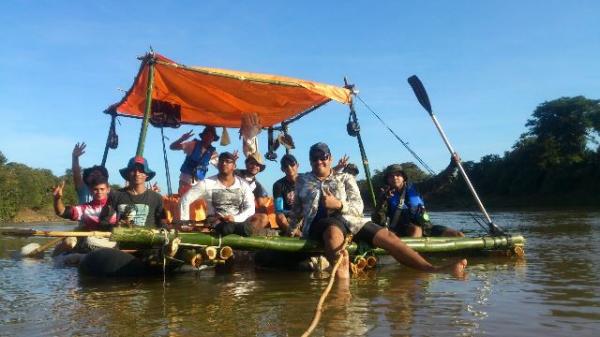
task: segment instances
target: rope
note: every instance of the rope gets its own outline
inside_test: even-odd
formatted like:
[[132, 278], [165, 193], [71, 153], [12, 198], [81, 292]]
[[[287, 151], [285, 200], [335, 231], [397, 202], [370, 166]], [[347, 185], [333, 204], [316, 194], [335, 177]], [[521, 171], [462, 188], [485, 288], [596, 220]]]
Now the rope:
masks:
[[352, 236], [348, 236], [345, 241], [342, 249], [338, 252], [339, 256], [332, 270], [327, 287], [326, 287], [321, 296], [315, 310], [315, 314], [313, 319], [309, 327], [302, 335], [302, 337], [307, 337], [311, 334], [318, 324], [321, 317], [322, 309], [324, 302], [326, 298], [329, 294], [333, 285], [337, 271], [338, 270], [343, 258], [342, 251], [345, 250], [348, 244], [351, 240]]
[[413, 156], [432, 176], [435, 172], [408, 146], [408, 143], [402, 140], [380, 117], [357, 93], [356, 96], [363, 104], [392, 134]]

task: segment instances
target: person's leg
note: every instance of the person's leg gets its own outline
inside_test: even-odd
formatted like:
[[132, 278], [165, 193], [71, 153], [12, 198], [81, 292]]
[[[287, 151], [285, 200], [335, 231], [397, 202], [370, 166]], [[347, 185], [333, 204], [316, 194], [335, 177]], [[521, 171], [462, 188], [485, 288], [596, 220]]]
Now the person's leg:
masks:
[[287, 220], [287, 218], [284, 213], [277, 213], [276, 216], [276, 220], [277, 224], [279, 227], [280, 232], [284, 233], [288, 233], [287, 232], [289, 228], [289, 224]]
[[426, 236], [441, 237], [464, 237], [465, 235], [461, 232], [445, 226], [439, 225], [432, 225], [428, 230], [429, 234]]
[[256, 213], [250, 217], [247, 221], [252, 224], [255, 231], [256, 232], [260, 231], [262, 229], [270, 228], [269, 220], [267, 214], [261, 213]]
[[202, 195], [201, 188], [194, 188], [200, 185], [196, 184], [194, 187], [190, 188], [186, 193], [181, 196], [180, 203], [180, 220], [185, 221], [190, 221], [190, 205]]
[[406, 228], [407, 236], [409, 237], [418, 238], [423, 237], [423, 231], [421, 227], [413, 224], [408, 224]]
[[379, 230], [373, 239], [373, 245], [385, 249], [400, 263], [418, 270], [429, 272], [449, 272], [458, 277], [462, 277], [464, 274], [464, 270], [467, 264], [467, 260], [463, 259], [455, 263], [441, 267], [434, 266], [425, 259], [419, 254], [404, 243], [397, 236], [386, 229]]
[[323, 238], [325, 254], [330, 263], [331, 266], [335, 266], [338, 258], [338, 251], [343, 250], [339, 253], [343, 259], [337, 271], [336, 276], [341, 279], [345, 279], [349, 278], [349, 260], [347, 251], [342, 249], [345, 237], [344, 232], [338, 227], [334, 225], [328, 225], [323, 233]]
[[441, 236], [448, 237], [462, 237], [466, 236], [462, 232], [449, 228], [447, 228], [447, 229], [443, 231]]

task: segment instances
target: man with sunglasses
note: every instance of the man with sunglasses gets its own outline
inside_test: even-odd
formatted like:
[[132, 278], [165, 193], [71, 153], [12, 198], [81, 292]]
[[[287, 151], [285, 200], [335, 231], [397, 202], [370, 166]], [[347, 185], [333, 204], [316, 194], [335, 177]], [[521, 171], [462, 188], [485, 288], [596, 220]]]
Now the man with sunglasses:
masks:
[[334, 265], [337, 254], [341, 255], [343, 259], [342, 264], [337, 273], [338, 278], [347, 279], [349, 275], [349, 267], [348, 254], [346, 250], [341, 250], [346, 235], [352, 234], [355, 241], [363, 241], [386, 250], [400, 263], [418, 270], [430, 272], [449, 272], [459, 277], [463, 275], [468, 260], [463, 259], [449, 265], [440, 267], [434, 266], [400, 240], [397, 236], [383, 227], [364, 219], [363, 214], [363, 202], [355, 178], [346, 172], [339, 173], [332, 169], [332, 159], [329, 147], [324, 143], [317, 143], [310, 147], [309, 153], [311, 172], [298, 175], [296, 186], [296, 193], [294, 205], [290, 214], [290, 228], [293, 232], [302, 220], [302, 237], [324, 242], [325, 254], [331, 265]]

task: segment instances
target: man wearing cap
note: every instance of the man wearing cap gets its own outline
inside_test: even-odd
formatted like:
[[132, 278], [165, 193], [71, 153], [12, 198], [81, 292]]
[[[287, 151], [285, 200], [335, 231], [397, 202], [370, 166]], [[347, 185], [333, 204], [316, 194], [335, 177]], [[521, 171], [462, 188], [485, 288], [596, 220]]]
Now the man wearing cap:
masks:
[[194, 185], [187, 193], [182, 196], [180, 207], [181, 221], [189, 221], [189, 207], [197, 198], [205, 198], [207, 205], [207, 217], [205, 224], [214, 228], [217, 233], [222, 235], [235, 234], [245, 236], [250, 236], [260, 229], [267, 223], [265, 214], [255, 214], [255, 201], [251, 188], [244, 179], [234, 174], [237, 156], [229, 152], [222, 152], [218, 158], [218, 175], [208, 177]]
[[187, 155], [181, 167], [181, 171], [179, 183], [179, 194], [182, 195], [196, 182], [204, 179], [208, 170], [209, 164], [216, 165], [218, 155], [215, 148], [211, 144], [219, 139], [214, 126], [206, 126], [200, 135], [201, 138], [185, 141], [194, 135], [192, 130], [184, 134], [170, 145], [170, 150], [181, 150]]
[[[372, 215], [372, 221], [388, 228], [399, 236], [420, 237], [438, 236], [457, 237], [464, 237], [463, 233], [448, 227], [440, 225], [433, 225], [429, 220], [429, 216], [425, 209], [425, 204], [415, 185], [409, 182], [406, 174], [401, 164], [391, 164], [384, 171], [384, 179], [385, 185], [379, 198], [377, 204], [377, 209]], [[419, 186], [427, 190], [439, 189], [452, 180], [456, 173], [456, 166], [453, 159], [448, 167], [439, 174], [419, 184]]]
[[294, 156], [290, 154], [286, 154], [281, 158], [280, 165], [281, 170], [285, 175], [284, 177], [276, 181], [273, 185], [273, 196], [275, 203], [276, 220], [281, 232], [287, 233], [289, 228], [289, 222], [287, 216], [291, 210], [295, 199], [295, 190], [298, 173], [299, 164]]
[[397, 236], [383, 227], [363, 219], [363, 204], [356, 181], [353, 176], [347, 173], [337, 173], [331, 166], [332, 162], [331, 153], [328, 146], [324, 143], [317, 143], [310, 147], [309, 155], [312, 171], [298, 175], [296, 186], [296, 198], [290, 216], [290, 224], [292, 231], [302, 219], [302, 234], [304, 238], [309, 238], [323, 242], [326, 256], [333, 266], [336, 259], [336, 255], [340, 254], [343, 260], [336, 276], [346, 280], [349, 276], [348, 252], [342, 249], [346, 234], [353, 234], [353, 239], [363, 241], [386, 250], [399, 262], [418, 270], [432, 272], [450, 272], [458, 276], [462, 276], [467, 263], [466, 259], [441, 267], [434, 266], [400, 240]]
[[146, 182], [150, 180], [155, 176], [155, 172], [149, 168], [147, 160], [139, 155], [130, 159], [127, 167], [119, 170], [120, 174], [128, 183], [126, 187], [112, 193], [110, 197], [110, 201], [111, 207], [117, 211], [119, 223], [124, 224], [154, 228], [161, 227], [164, 215], [162, 197], [158, 193], [146, 188]]
[[[236, 170], [235, 174], [244, 180], [250, 187], [255, 199], [257, 213], [266, 213], [266, 207], [269, 201], [267, 191], [264, 187], [255, 177], [266, 168], [261, 155], [257, 151], [248, 155], [245, 160], [245, 169], [241, 170]], [[263, 225], [266, 226], [269, 222], [267, 217], [265, 217], [266, 221]]]

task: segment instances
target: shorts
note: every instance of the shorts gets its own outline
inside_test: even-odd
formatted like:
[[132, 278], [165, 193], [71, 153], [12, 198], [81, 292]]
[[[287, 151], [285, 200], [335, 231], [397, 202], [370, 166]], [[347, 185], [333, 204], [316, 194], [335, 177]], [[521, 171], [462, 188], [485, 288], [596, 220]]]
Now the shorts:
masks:
[[[322, 237], [327, 227], [334, 226], [340, 229], [344, 235], [351, 234], [350, 230], [345, 226], [341, 220], [332, 217], [328, 217], [312, 224], [309, 230], [309, 238], [318, 241], [323, 241]], [[354, 242], [362, 241], [372, 245], [374, 237], [381, 230], [385, 228], [370, 221], [363, 225], [363, 227], [352, 237]]]
[[221, 222], [214, 227], [217, 234], [224, 236], [234, 234], [241, 236], [252, 236], [254, 233], [254, 227], [251, 223], [247, 222]]

